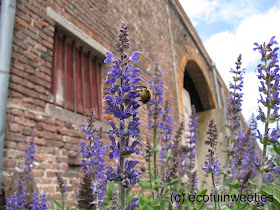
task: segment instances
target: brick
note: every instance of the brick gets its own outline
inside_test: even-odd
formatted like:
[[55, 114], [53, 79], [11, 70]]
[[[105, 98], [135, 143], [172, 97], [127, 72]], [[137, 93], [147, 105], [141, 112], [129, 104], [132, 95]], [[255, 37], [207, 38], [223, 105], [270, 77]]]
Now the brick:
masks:
[[42, 122], [38, 122], [40, 123], [37, 123], [37, 129], [40, 130], [44, 130], [52, 132], [56, 132], [57, 129], [56, 126], [47, 124]]
[[47, 155], [45, 154], [36, 154], [35, 159], [36, 161], [41, 162], [48, 160], [47, 159]]
[[17, 144], [17, 148], [15, 149], [19, 150], [24, 151], [27, 149], [27, 146], [25, 142], [20, 142]]
[[27, 23], [23, 20], [18, 17], [15, 18], [15, 19], [17, 23], [25, 28], [27, 27]]
[[35, 118], [35, 114], [31, 113], [27, 111], [24, 111], [23, 116], [30, 119], [34, 120]]
[[13, 123], [9, 123], [8, 125], [10, 133], [11, 132], [17, 133], [21, 131], [21, 126], [17, 124]]
[[16, 167], [17, 161], [14, 159], [4, 159], [3, 164], [4, 167]]
[[22, 116], [23, 112], [21, 110], [15, 109], [11, 109], [11, 114], [18, 116]]
[[15, 91], [9, 90], [10, 91], [9, 95], [14, 98], [22, 98], [22, 94], [19, 93]]
[[[44, 171], [43, 170], [33, 169], [32, 168], [32, 172], [35, 178], [36, 177], [43, 177], [44, 175]], [[38, 155], [35, 155], [35, 159], [36, 157]]]
[[34, 99], [31, 97], [23, 97], [22, 100], [23, 102], [30, 103], [34, 103]]
[[[41, 183], [44, 184], [51, 184], [52, 180], [53, 179], [45, 178], [41, 178]], [[55, 199], [53, 195], [51, 195], [53, 196], [51, 197]], [[59, 194], [58, 192], [57, 194]]]
[[39, 85], [41, 85], [46, 88], [49, 89], [51, 86], [50, 82], [48, 82], [39, 78], [35, 76], [31, 76], [31, 80], [35, 83]]
[[33, 131], [34, 130], [28, 127], [24, 127], [22, 130], [22, 134], [28, 136], [32, 135]]
[[44, 27], [49, 27], [49, 24], [45, 21], [41, 19], [40, 18], [39, 23]]
[[55, 125], [62, 127], [63, 127], [65, 123], [63, 121], [57, 120], [55, 121]]
[[4, 157], [7, 158], [18, 159], [16, 158], [23, 159], [25, 155], [25, 152], [24, 151], [20, 151], [9, 149], [10, 150], [6, 150], [4, 153]]
[[50, 140], [49, 139], [46, 143], [47, 146], [52, 147], [62, 148], [64, 145], [64, 143], [59, 141]]
[[53, 44], [45, 40], [42, 40], [42, 44], [48, 48], [51, 49], [53, 49]]
[[35, 99], [34, 102], [34, 104], [42, 107], [45, 107], [45, 102], [41, 100], [37, 99]]
[[6, 139], [4, 142], [4, 148], [15, 149], [17, 144], [15, 143], [17, 142], [9, 141]]
[[35, 121], [26, 119], [21, 117], [15, 117], [14, 121], [16, 121], [14, 122], [24, 126], [31, 127], [35, 127], [36, 125]]

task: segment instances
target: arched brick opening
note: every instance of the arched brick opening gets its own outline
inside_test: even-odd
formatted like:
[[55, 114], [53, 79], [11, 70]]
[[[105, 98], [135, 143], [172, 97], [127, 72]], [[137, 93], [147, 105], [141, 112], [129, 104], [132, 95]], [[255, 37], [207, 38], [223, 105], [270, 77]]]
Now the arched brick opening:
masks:
[[190, 94], [191, 104], [194, 104], [197, 112], [206, 111], [211, 109], [211, 96], [210, 89], [204, 76], [201, 70], [195, 61], [191, 60], [190, 59], [187, 63], [184, 74], [184, 87], [189, 93]]

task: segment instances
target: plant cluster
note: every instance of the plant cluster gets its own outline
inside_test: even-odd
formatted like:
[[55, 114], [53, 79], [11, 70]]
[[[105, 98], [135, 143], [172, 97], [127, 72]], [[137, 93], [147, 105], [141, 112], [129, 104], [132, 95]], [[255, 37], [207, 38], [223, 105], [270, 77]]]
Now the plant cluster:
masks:
[[[224, 151], [226, 155], [226, 162], [222, 165], [217, 152], [218, 132], [214, 119], [210, 119], [207, 132], [208, 139], [199, 139], [209, 147], [206, 155], [205, 166], [201, 169], [206, 172], [203, 184], [199, 189], [197, 171], [200, 170], [196, 163], [196, 146], [198, 139], [198, 118], [193, 105], [190, 120], [185, 129], [183, 121], [176, 125], [173, 118], [169, 103], [164, 97], [164, 83], [162, 79], [162, 74], [157, 63], [151, 81], [146, 82], [139, 76], [142, 70], [134, 65], [139, 62], [137, 56], [142, 52], [136, 51], [129, 55], [125, 51], [130, 48], [128, 26], [122, 23], [116, 46], [116, 55], [109, 51], [104, 62], [110, 67], [106, 80], [108, 92], [103, 98], [106, 105], [105, 114], [110, 114], [114, 116], [114, 120], [107, 121], [111, 126], [108, 136], [110, 144], [106, 146], [102, 133], [95, 128], [94, 109], [89, 115], [87, 123], [83, 124], [83, 131], [85, 135], [85, 141], [81, 141], [78, 153], [82, 155], [81, 166], [82, 176], [77, 195], [76, 208], [65, 204], [65, 193], [68, 191], [60, 174], [56, 173], [58, 183], [61, 194], [61, 201], [51, 200], [54, 209], [85, 209], [132, 210], [137, 208], [142, 209], [239, 209], [262, 209], [268, 205], [270, 209], [280, 207], [280, 195], [275, 193], [280, 191], [279, 178], [280, 166], [279, 127], [271, 127], [279, 121], [279, 71], [275, 36], [266, 44], [260, 45], [256, 43], [254, 50], [258, 50], [261, 54], [261, 62], [258, 66], [258, 77], [260, 81], [260, 101], [259, 114], [256, 119], [252, 117], [249, 123], [249, 129], [245, 130], [241, 126], [240, 113], [242, 105], [242, 89], [245, 70], [241, 68], [241, 54], [237, 59], [236, 68], [230, 71], [234, 75], [233, 80], [230, 84], [230, 98], [226, 115], [228, 135], [224, 137], [226, 144]], [[21, 176], [15, 194], [10, 198], [6, 199], [6, 209], [47, 209], [46, 194], [34, 192], [32, 205], [26, 206], [26, 183], [30, 179], [35, 155], [35, 142], [28, 142], [25, 158], [25, 175]], [[149, 119], [145, 127], [150, 131], [145, 134], [141, 132], [138, 110], [141, 106], [139, 89], [141, 83], [147, 83], [152, 93], [148, 106]], [[134, 159], [132, 154], [140, 156], [140, 144], [144, 148], [143, 159], [146, 163], [147, 169], [141, 171], [139, 161]], [[265, 199], [238, 200], [234, 201], [228, 197], [249, 196], [253, 194], [262, 195]], [[258, 139], [264, 147], [258, 155], [256, 143]], [[265, 126], [263, 132], [258, 129], [256, 120], [261, 121]], [[114, 163], [109, 166], [104, 161], [107, 155]], [[271, 144], [273, 154], [268, 157], [267, 150]], [[133, 187], [142, 188], [141, 192], [133, 193]], [[144, 171], [148, 174], [148, 179], [141, 178]], [[198, 198], [203, 198], [203, 202], [196, 199], [191, 201], [189, 197]], [[204, 201], [210, 193], [211, 201]], [[229, 199], [223, 199], [225, 194]], [[184, 137], [185, 145], [181, 142]], [[146, 138], [146, 142], [139, 140]], [[176, 127], [176, 133], [172, 132]]]

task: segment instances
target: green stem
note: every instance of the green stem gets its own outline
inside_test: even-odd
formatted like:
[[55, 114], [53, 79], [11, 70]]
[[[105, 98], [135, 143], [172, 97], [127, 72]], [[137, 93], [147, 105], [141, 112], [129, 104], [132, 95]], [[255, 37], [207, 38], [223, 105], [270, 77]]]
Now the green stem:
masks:
[[170, 159], [170, 157], [169, 156], [162, 170], [161, 176], [167, 166]]
[[[122, 154], [123, 150], [124, 142], [124, 138], [121, 138], [121, 141], [120, 145], [121, 149], [120, 162], [120, 169], [122, 175], [124, 171], [124, 159], [125, 159]], [[123, 210], [125, 207], [125, 189], [122, 184], [121, 182], [120, 184], [120, 188], [121, 192], [120, 192], [121, 208]]]
[[[266, 156], [267, 150], [267, 142], [264, 142], [263, 147], [263, 152], [261, 160], [261, 168], [258, 183], [256, 191], [257, 194], [259, 194], [261, 189], [263, 177], [263, 170], [265, 163]], [[269, 126], [269, 121], [271, 109], [269, 106], [267, 109], [267, 115], [265, 125], [265, 134], [268, 134]], [[271, 94], [270, 91], [271, 87], [270, 86], [270, 79], [267, 79], [266, 83], [267, 85], [267, 94]], [[267, 57], [265, 57], [265, 65], [267, 68]], [[266, 78], [269, 78], [268, 72], [266, 75]]]
[[[152, 187], [152, 176], [151, 169], [150, 165], [151, 165], [150, 161], [150, 157], [149, 156], [148, 166], [149, 174], [151, 189]], [[154, 193], [152, 190], [152, 196], [154, 200]]]
[[62, 193], [62, 209], [64, 209], [64, 193]]
[[153, 144], [154, 148], [154, 177], [156, 181], [157, 177], [157, 150], [156, 152], [157, 145], [157, 141], [156, 136], [157, 138], [156, 134], [157, 136], [157, 127], [158, 126], [154, 125], [154, 131], [153, 142], [154, 146]]

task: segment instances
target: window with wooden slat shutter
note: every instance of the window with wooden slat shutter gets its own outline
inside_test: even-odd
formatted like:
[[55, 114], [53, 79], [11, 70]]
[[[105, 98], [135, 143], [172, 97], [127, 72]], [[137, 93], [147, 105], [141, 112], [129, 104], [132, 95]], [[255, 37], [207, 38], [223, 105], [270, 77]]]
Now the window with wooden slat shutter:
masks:
[[101, 92], [102, 70], [102, 65], [100, 61], [98, 61], [96, 54], [94, 54], [83, 45], [78, 40], [59, 30], [56, 30], [55, 34], [54, 45], [52, 69], [52, 81], [51, 92], [54, 96], [54, 105], [59, 106], [63, 108], [83, 115], [87, 115], [93, 107], [95, 110], [97, 119], [101, 120], [102, 112], [101, 100], [102, 100]]

